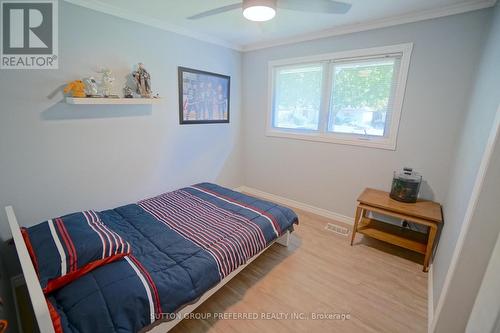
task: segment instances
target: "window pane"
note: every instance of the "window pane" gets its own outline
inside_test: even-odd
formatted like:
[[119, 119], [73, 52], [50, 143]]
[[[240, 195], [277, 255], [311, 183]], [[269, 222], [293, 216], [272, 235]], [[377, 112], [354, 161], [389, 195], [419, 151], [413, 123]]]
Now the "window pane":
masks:
[[394, 89], [393, 81], [395, 68], [400, 62], [395, 58], [390, 59], [383, 59], [363, 61], [356, 61], [334, 65], [333, 72], [333, 81], [328, 130], [339, 133], [356, 134], [375, 136], [384, 136], [388, 127], [386, 123], [390, 121], [390, 114], [392, 106], [392, 97]]
[[276, 69], [276, 80], [274, 96], [273, 126], [279, 128], [298, 129], [317, 130], [318, 128], [321, 99], [323, 69], [323, 65], [318, 64], [300, 66]]

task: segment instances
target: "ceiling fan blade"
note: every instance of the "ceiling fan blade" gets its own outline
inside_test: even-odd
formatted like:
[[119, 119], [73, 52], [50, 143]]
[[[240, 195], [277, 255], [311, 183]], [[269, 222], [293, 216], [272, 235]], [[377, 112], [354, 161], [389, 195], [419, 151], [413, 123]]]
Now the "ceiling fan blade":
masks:
[[295, 10], [299, 11], [319, 13], [334, 14], [344, 14], [348, 12], [352, 6], [351, 4], [337, 1], [325, 0], [311, 0], [307, 1], [299, 0], [278, 0], [278, 7], [285, 9]]
[[236, 9], [241, 9], [242, 7], [241, 1], [240, 3], [237, 3], [220, 7], [215, 9], [210, 10], [188, 17], [187, 19], [193, 20], [202, 18], [222, 13]]

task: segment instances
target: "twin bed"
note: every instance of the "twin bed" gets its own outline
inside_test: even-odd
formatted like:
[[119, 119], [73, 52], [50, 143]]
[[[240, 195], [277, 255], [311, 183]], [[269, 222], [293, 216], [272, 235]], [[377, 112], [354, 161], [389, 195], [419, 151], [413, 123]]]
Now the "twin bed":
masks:
[[101, 212], [88, 211], [67, 215], [20, 231], [11, 206], [7, 208], [9, 222], [38, 323], [42, 332], [166, 332], [226, 283], [274, 242], [287, 246], [289, 235], [298, 219], [295, 213], [290, 209], [209, 183], [201, 183], [132, 204]]

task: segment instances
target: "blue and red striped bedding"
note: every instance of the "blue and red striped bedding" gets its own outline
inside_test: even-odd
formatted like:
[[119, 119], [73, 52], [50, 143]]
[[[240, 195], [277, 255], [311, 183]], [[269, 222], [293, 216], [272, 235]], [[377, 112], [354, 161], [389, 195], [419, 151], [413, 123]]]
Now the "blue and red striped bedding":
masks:
[[195, 302], [199, 297], [285, 232], [292, 229], [297, 220], [296, 214], [290, 209], [209, 183], [202, 183], [114, 209], [96, 213], [100, 221], [130, 245], [131, 254], [114, 262], [96, 268], [63, 287], [48, 294], [47, 298], [56, 330], [62, 332], [136, 332], [160, 319], [168, 319], [185, 305]]
[[27, 229], [23, 227], [22, 232], [40, 281], [44, 293], [48, 293], [59, 288], [99, 266], [112, 262], [124, 257], [130, 253], [130, 244], [122, 239], [119, 235], [108, 228], [99, 218], [99, 214], [93, 211], [84, 211], [49, 220]]

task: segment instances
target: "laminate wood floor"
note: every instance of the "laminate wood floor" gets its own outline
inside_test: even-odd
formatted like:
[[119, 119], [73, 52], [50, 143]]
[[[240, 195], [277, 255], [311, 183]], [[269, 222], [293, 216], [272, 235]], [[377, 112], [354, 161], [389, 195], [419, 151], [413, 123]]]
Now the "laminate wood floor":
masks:
[[[300, 223], [292, 234], [290, 246], [284, 248], [276, 243], [197, 309], [194, 313], [200, 316], [210, 314], [211, 318], [199, 319], [185, 319], [171, 331], [176, 333], [187, 332], [259, 332], [427, 332], [427, 273], [422, 272], [423, 256], [378, 241], [365, 238], [358, 234], [354, 246], [350, 247], [348, 238], [325, 230], [325, 225], [332, 220], [296, 210]], [[348, 315], [348, 319], [313, 319], [317, 314]], [[257, 319], [231, 319], [230, 316], [245, 316], [259, 317]], [[278, 319], [294, 315], [293, 319]], [[219, 318], [226, 315], [226, 319]]]

